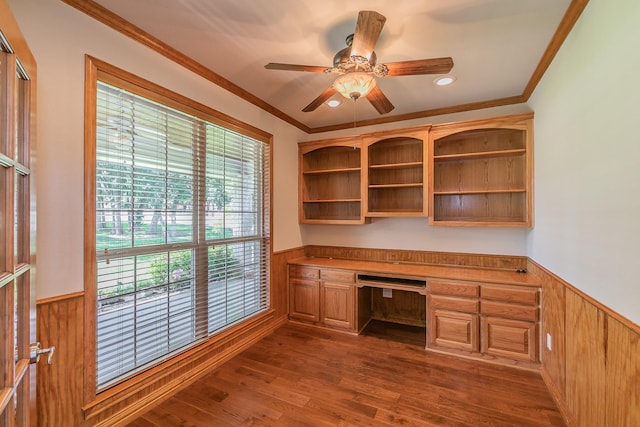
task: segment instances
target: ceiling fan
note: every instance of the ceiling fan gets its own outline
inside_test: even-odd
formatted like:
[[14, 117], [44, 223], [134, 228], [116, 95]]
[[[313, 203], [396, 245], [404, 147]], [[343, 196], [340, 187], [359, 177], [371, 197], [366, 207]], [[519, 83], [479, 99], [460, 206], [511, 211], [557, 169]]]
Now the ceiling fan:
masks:
[[335, 54], [333, 61], [333, 67], [272, 63], [265, 65], [265, 69], [296, 71], [335, 73], [339, 75], [335, 82], [301, 111], [308, 112], [313, 111], [330, 98], [337, 92], [348, 98], [356, 100], [364, 95], [380, 114], [385, 114], [393, 110], [394, 106], [376, 84], [376, 78], [412, 75], [435, 74], [447, 74], [453, 66], [453, 59], [449, 57], [405, 61], [382, 64], [377, 62], [374, 48], [386, 20], [385, 16], [373, 11], [359, 11], [355, 33], [348, 36], [346, 40], [347, 47]]

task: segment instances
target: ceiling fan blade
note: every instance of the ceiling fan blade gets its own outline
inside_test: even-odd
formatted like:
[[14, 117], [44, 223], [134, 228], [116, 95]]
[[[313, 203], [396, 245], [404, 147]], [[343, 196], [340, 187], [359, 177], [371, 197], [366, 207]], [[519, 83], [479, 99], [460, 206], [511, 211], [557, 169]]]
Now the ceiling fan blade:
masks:
[[374, 11], [359, 11], [358, 18], [351, 48], [351, 56], [358, 56], [370, 58], [383, 27], [386, 20], [386, 17]]
[[420, 75], [425, 74], [446, 74], [453, 68], [453, 61], [451, 57], [445, 57], [443, 58], [437, 58], [418, 60], [406, 61], [391, 63], [385, 63], [388, 69], [388, 76]]
[[305, 112], [309, 112], [313, 111], [330, 98], [337, 92], [332, 86], [330, 86], [308, 105], [301, 111]]
[[394, 106], [384, 94], [378, 86], [375, 86], [366, 96], [366, 97], [378, 112], [380, 114], [384, 114], [388, 113], [394, 109]]
[[273, 63], [269, 63], [265, 65], [266, 70], [267, 69], [277, 70], [296, 71], [315, 72], [320, 73], [326, 71], [327, 67], [318, 66], [300, 65], [291, 64]]

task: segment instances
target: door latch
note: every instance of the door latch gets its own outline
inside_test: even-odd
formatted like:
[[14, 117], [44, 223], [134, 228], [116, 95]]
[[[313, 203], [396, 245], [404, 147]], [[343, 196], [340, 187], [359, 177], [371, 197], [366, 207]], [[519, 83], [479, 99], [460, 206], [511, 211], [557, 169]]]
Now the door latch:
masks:
[[39, 363], [41, 354], [48, 354], [47, 362], [50, 366], [52, 364], [52, 360], [55, 350], [55, 346], [50, 346], [52, 347], [42, 349], [39, 341], [30, 345], [30, 364]]

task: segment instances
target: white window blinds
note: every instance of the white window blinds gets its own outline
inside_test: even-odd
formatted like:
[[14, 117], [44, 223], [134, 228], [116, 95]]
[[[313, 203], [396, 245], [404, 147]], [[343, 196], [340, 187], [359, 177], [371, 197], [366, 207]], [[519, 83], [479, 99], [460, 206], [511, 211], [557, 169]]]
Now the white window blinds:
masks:
[[98, 388], [114, 383], [195, 343], [222, 329], [265, 310], [269, 305], [269, 144], [257, 140], [100, 81], [97, 90], [96, 129], [96, 182], [97, 325], [96, 342]]

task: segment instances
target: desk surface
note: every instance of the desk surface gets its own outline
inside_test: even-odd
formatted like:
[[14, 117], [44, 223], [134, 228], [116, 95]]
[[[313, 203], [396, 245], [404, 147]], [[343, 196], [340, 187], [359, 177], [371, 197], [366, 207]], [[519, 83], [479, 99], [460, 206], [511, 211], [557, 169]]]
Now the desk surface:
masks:
[[289, 260], [289, 264], [296, 265], [315, 266], [321, 268], [332, 268], [350, 270], [363, 274], [375, 274], [411, 278], [415, 277], [429, 279], [457, 280], [526, 286], [540, 287], [540, 281], [536, 276], [530, 273], [518, 273], [514, 271], [469, 267], [446, 266], [396, 262], [370, 261], [329, 258], [302, 257]]

